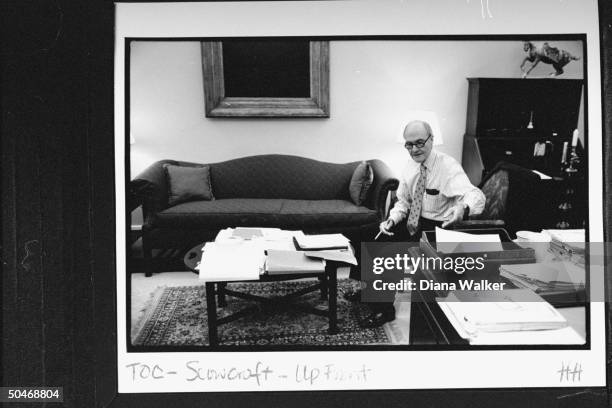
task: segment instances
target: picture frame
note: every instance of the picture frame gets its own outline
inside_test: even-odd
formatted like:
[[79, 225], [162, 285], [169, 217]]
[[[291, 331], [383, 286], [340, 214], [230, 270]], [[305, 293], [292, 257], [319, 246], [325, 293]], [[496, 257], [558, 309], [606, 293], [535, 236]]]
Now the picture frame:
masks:
[[328, 118], [330, 113], [329, 108], [329, 43], [325, 41], [309, 41], [309, 73], [310, 97], [248, 97], [226, 96], [225, 87], [223, 48], [223, 41], [201, 41], [203, 79], [206, 117], [213, 118], [230, 117], [279, 117], [288, 118], [301, 117]]

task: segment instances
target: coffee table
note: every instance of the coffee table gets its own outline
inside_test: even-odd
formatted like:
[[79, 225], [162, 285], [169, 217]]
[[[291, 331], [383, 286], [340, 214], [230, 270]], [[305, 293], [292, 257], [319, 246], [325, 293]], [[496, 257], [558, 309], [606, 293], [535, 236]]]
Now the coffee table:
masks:
[[[231, 282], [266, 282], [283, 281], [314, 277], [318, 278], [318, 283], [281, 297], [273, 298], [268, 298], [227, 289], [227, 281], [205, 282], [206, 293], [209, 341], [211, 347], [218, 347], [219, 343], [218, 332], [218, 326], [239, 319], [260, 308], [256, 306], [246, 307], [236, 313], [221, 318], [217, 318], [217, 304], [223, 308], [226, 304], [225, 297], [230, 296], [259, 302], [272, 310], [283, 310], [289, 307], [305, 312], [327, 317], [329, 321], [328, 330], [330, 334], [337, 333], [337, 270], [339, 266], [348, 265], [344, 262], [326, 260], [325, 272], [310, 272], [272, 275], [262, 274], [258, 280], [244, 280]], [[328, 308], [324, 310], [290, 302], [299, 297], [318, 290], [322, 291], [320, 296], [328, 301]], [[187, 268], [197, 273], [199, 272], [196, 268], [201, 260], [204, 243], [193, 247], [185, 254], [184, 263]]]

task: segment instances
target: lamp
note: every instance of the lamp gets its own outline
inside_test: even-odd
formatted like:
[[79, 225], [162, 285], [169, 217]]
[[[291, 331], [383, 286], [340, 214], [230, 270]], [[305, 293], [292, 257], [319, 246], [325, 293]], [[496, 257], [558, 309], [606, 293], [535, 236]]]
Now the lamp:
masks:
[[431, 111], [420, 111], [411, 111], [401, 117], [401, 127], [399, 130], [397, 140], [398, 143], [404, 143], [403, 134], [405, 127], [408, 123], [412, 121], [419, 120], [426, 122], [431, 126], [433, 134], [433, 145], [443, 145], [443, 140], [442, 133], [438, 116], [435, 112]]

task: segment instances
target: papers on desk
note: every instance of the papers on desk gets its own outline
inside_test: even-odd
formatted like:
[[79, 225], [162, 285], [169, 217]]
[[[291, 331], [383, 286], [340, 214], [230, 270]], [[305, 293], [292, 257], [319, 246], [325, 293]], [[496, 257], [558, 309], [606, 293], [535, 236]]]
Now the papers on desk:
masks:
[[468, 335], [475, 337], [483, 333], [498, 332], [510, 332], [514, 331], [558, 329], [567, 326], [567, 321], [557, 310], [532, 291], [525, 289], [510, 289], [502, 291], [453, 291], [449, 293], [448, 297], [438, 302], [444, 302], [451, 315], [447, 317], [456, 319]]
[[564, 243], [570, 243], [577, 246], [582, 247], [584, 250], [584, 245], [586, 237], [585, 230], [583, 229], [568, 229], [564, 230], [556, 229], [548, 229], [543, 231], [550, 235], [553, 240]]
[[316, 258], [326, 260], [346, 263], [348, 264], [357, 265], [357, 261], [352, 250], [348, 249], [346, 250], [330, 250], [308, 251], [302, 252], [307, 256], [312, 258]]
[[551, 345], [570, 344], [579, 345], [585, 343], [585, 339], [581, 336], [571, 327], [567, 326], [559, 329], [539, 330], [505, 331], [507, 332], [487, 332], [469, 333], [465, 331], [462, 325], [448, 307], [450, 303], [443, 300], [438, 300], [441, 309], [445, 314], [454, 328], [461, 337], [469, 341], [470, 345]]
[[548, 263], [516, 264], [500, 266], [500, 275], [509, 280], [517, 286], [529, 289], [537, 293], [549, 291], [576, 291], [580, 289], [584, 289], [585, 281], [585, 270], [570, 262], [550, 262]]
[[295, 235], [294, 238], [297, 250], [321, 250], [344, 249], [348, 249], [349, 245], [349, 240], [342, 234], [337, 233], [333, 234], [300, 235]]
[[474, 234], [444, 229], [437, 227], [435, 229], [437, 250], [444, 253], [463, 252], [503, 251], [499, 235], [495, 234]]
[[308, 257], [304, 252], [293, 250], [268, 250], [265, 265], [265, 270], [269, 275], [273, 275], [297, 273], [323, 273], [325, 270], [325, 261], [322, 259], [316, 259]]
[[199, 279], [206, 281], [227, 281], [258, 280], [264, 269], [265, 253], [261, 246], [250, 242], [235, 241], [237, 242], [212, 242], [206, 243], [202, 250], [203, 252], [201, 262], [196, 268], [199, 272]]
[[586, 237], [584, 229], [574, 229], [570, 230], [544, 230], [551, 238], [549, 251], [557, 256], [582, 266], [585, 264], [585, 243]]
[[240, 227], [236, 228], [227, 228], [220, 231], [215, 238], [215, 242], [253, 241], [262, 241], [271, 242], [280, 241], [292, 243], [292, 239], [294, 236], [299, 237], [304, 235], [302, 231], [293, 231], [283, 230], [276, 228], [255, 228]]

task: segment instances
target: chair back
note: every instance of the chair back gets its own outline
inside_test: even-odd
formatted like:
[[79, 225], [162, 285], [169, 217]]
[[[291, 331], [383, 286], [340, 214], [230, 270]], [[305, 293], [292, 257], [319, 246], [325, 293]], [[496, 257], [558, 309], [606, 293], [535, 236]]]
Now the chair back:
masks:
[[485, 208], [482, 213], [477, 217], [480, 219], [503, 219], [506, 213], [509, 185], [509, 175], [507, 170], [499, 169], [486, 179], [480, 188], [486, 198]]

